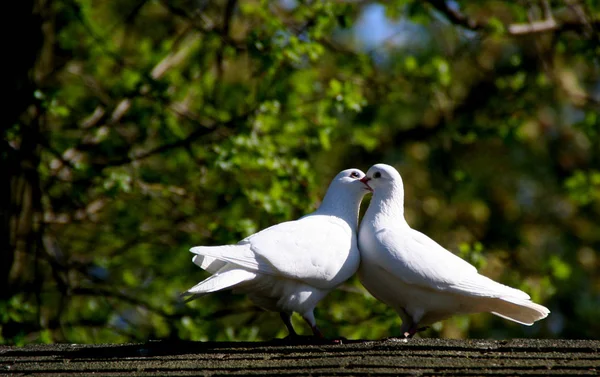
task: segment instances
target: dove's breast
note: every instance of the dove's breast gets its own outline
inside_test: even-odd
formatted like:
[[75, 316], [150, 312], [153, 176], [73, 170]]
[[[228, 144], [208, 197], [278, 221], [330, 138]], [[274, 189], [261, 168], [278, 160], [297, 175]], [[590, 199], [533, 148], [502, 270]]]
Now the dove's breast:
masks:
[[314, 268], [321, 271], [328, 282], [327, 287], [334, 288], [350, 278], [355, 274], [359, 266], [360, 260], [360, 254], [358, 246], [357, 234], [347, 222], [336, 217], [330, 216], [328, 224], [328, 231], [325, 239], [319, 241], [324, 243], [322, 249], [317, 253], [311, 254], [311, 263]]
[[361, 224], [358, 236], [358, 245], [361, 257], [361, 261], [371, 261], [379, 259], [379, 253], [386, 252], [385, 250], [381, 250], [383, 246], [382, 245], [376, 234], [378, 229], [383, 229], [380, 224], [373, 220], [365, 218]]

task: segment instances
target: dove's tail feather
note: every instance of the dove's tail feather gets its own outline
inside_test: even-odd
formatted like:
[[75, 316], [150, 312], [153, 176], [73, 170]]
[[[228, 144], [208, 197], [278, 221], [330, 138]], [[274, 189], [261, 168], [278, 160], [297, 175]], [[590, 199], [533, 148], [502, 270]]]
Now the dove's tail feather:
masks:
[[207, 246], [197, 246], [190, 248], [190, 252], [194, 254], [200, 255], [211, 254], [227, 254], [233, 252], [235, 252], [240, 249], [245, 248], [245, 244], [232, 244], [234, 245], [229, 245]]
[[208, 272], [214, 274], [222, 268], [228, 263], [215, 258], [202, 255], [195, 255], [192, 259], [193, 263], [197, 265]]
[[192, 247], [189, 251], [198, 256], [194, 263], [211, 273], [218, 270], [224, 266], [231, 263], [251, 270], [260, 270], [260, 266], [252, 249], [250, 243], [242, 243], [234, 245], [210, 246], [202, 246]]
[[521, 324], [530, 326], [537, 321], [547, 317], [550, 312], [546, 307], [535, 303], [529, 300], [525, 300], [508, 297], [502, 297], [504, 298], [489, 299], [488, 303], [486, 306], [487, 311], [502, 318], [516, 322]]
[[256, 277], [256, 273], [243, 269], [232, 267], [230, 268], [226, 267], [220, 270], [216, 273], [183, 293], [182, 296], [191, 296], [186, 299], [186, 302], [203, 296], [209, 293], [221, 290], [234, 288], [240, 284], [253, 279]]

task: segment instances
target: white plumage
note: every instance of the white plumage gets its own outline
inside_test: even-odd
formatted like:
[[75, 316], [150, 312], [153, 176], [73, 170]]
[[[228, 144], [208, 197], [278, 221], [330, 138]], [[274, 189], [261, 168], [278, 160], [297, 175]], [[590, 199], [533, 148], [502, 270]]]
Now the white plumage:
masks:
[[526, 325], [532, 325], [535, 321], [545, 318], [550, 312], [547, 308], [531, 301], [529, 296], [524, 292], [496, 282], [478, 273], [475, 267], [448, 251], [424, 234], [409, 227], [404, 217], [404, 188], [400, 175], [392, 166], [377, 163], [369, 169], [362, 181], [375, 192], [359, 228], [359, 246], [361, 257], [359, 277], [363, 285], [371, 294], [397, 311], [403, 322], [401, 332], [411, 338], [420, 328], [457, 314], [487, 312]]
[[313, 311], [318, 302], [332, 290], [352, 276], [358, 268], [360, 256], [357, 246], [358, 213], [361, 201], [368, 190], [359, 180], [365, 176], [358, 168], [341, 171], [333, 180], [318, 210], [295, 221], [286, 222], [272, 226], [246, 238], [235, 245], [193, 247], [190, 251], [195, 254], [193, 262], [213, 275], [182, 294], [192, 299], [223, 289], [234, 289], [234, 292], [246, 293], [255, 304], [267, 310], [279, 312], [291, 335], [296, 335], [290, 320], [292, 312], [298, 312], [311, 327], [315, 335], [322, 336], [316, 325]]

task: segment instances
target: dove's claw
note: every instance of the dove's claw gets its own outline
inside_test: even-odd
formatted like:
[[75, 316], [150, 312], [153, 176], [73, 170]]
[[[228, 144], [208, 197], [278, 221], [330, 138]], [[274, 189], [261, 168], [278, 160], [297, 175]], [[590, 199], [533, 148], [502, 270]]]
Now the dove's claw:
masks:
[[403, 333], [403, 336], [408, 339], [409, 338], [411, 338], [418, 332], [428, 329], [428, 326], [418, 328], [417, 325], [414, 324], [410, 326], [408, 330]]
[[348, 341], [348, 339], [344, 337], [341, 337], [331, 340], [333, 343], [334, 344], [341, 345]]
[[314, 336], [321, 339], [325, 339], [325, 337], [322, 333], [317, 327], [316, 325], [312, 327], [312, 329]]
[[347, 341], [347, 339], [342, 337], [337, 338], [333, 339], [329, 339], [322, 337], [315, 337], [313, 338], [315, 342], [315, 343], [319, 344], [340, 345], [344, 344], [344, 341]]

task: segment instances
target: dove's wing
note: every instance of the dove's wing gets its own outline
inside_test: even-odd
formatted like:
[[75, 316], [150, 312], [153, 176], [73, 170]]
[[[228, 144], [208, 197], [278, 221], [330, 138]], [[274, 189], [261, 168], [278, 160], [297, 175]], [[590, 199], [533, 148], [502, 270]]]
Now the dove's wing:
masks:
[[[349, 276], [342, 277], [337, 274], [345, 263], [355, 263], [358, 268], [358, 255], [354, 262], [348, 256], [355, 245], [355, 236], [350, 227], [345, 221], [333, 216], [311, 215], [295, 221], [286, 222], [272, 226], [241, 241], [236, 245], [217, 247], [193, 247], [190, 252], [238, 265], [249, 270], [271, 275], [300, 280], [319, 288], [331, 288], [339, 284]], [[350, 275], [355, 271], [349, 271]]]
[[487, 297], [510, 297], [528, 300], [529, 296], [524, 292], [496, 282], [478, 273], [475, 267], [442, 247], [423, 233], [407, 228], [399, 231], [386, 228], [376, 231], [376, 237], [384, 251], [376, 253], [380, 266], [404, 282], [418, 286], [470, 296]]

